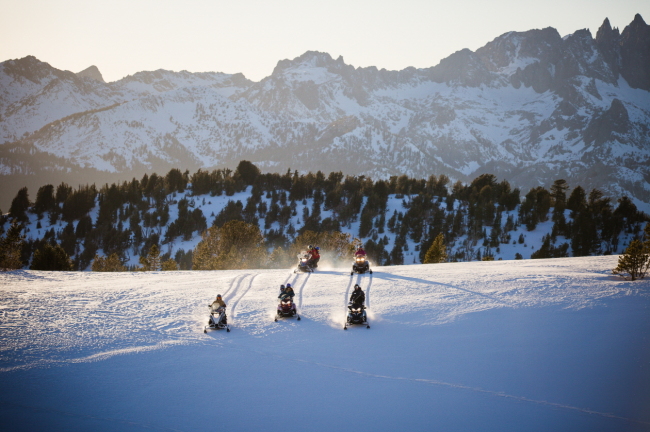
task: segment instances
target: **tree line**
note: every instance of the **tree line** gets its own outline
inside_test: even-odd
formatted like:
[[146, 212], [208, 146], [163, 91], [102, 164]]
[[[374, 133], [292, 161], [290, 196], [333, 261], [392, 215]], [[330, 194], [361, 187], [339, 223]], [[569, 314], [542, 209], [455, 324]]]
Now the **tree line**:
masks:
[[[52, 249], [68, 258], [71, 269], [161, 269], [164, 263], [167, 269], [236, 268], [247, 265], [280, 267], [294, 264], [295, 251], [310, 243], [338, 245], [347, 242], [347, 254], [362, 241], [373, 262], [379, 265], [405, 264], [404, 253], [414, 247], [422, 263], [437, 238], [437, 247], [444, 245], [444, 261], [489, 260], [505, 244], [525, 244], [525, 235], [513, 236], [520, 226], [531, 232], [541, 223], [551, 220], [553, 227], [531, 258], [568, 257], [570, 248], [574, 256], [615, 253], [624, 235], [640, 238], [642, 227], [649, 219], [626, 197], [619, 198], [615, 203], [596, 188], [588, 192], [578, 185], [572, 189], [565, 180], [557, 180], [548, 190], [541, 186], [532, 189], [522, 197], [520, 190], [490, 174], [480, 175], [469, 184], [453, 183], [444, 175], [415, 180], [404, 175], [375, 181], [368, 177], [344, 175], [340, 172], [302, 174], [289, 170], [285, 173], [263, 173], [251, 162], [241, 161], [236, 170], [223, 169], [191, 173], [173, 169], [163, 176], [153, 173], [140, 178], [104, 186], [84, 185], [75, 189], [64, 183], [39, 187], [33, 203], [26, 187], [19, 190], [0, 226], [3, 244], [16, 243], [15, 234], [35, 229], [44, 231], [37, 239], [20, 240], [20, 251], [11, 253], [13, 266], [33, 266], [38, 252]], [[248, 188], [250, 192], [244, 201], [232, 199], [216, 214], [206, 215], [201, 209], [214, 197], [232, 197]], [[252, 250], [245, 261], [234, 257], [243, 244], [231, 242], [240, 237], [248, 239]], [[187, 241], [198, 236], [202, 238], [198, 246], [191, 250], [176, 249], [172, 257], [172, 245], [178, 241]], [[389, 198], [402, 200], [399, 208], [388, 209]], [[140, 257], [140, 266], [126, 266], [132, 257]], [[351, 230], [354, 223], [359, 229], [351, 235], [342, 232]], [[178, 214], [171, 221], [170, 207]], [[206, 255], [209, 243], [216, 248]], [[37, 224], [29, 224], [31, 214]], [[12, 225], [4, 232], [7, 221]]]

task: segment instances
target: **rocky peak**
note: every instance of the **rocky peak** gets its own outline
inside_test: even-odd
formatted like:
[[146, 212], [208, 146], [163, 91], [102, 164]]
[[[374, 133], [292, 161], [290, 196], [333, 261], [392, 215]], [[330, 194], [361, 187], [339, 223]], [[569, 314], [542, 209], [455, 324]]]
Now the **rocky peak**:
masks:
[[502, 68], [509, 66], [514, 62], [523, 58], [529, 58], [536, 59], [543, 64], [554, 62], [561, 51], [562, 40], [558, 32], [554, 28], [548, 27], [549, 28], [531, 30], [524, 32], [509, 32], [502, 35], [477, 50], [476, 54], [490, 71], [497, 71]]
[[539, 59], [542, 63], [553, 62], [561, 51], [562, 39], [556, 28], [548, 27], [540, 30], [531, 30], [524, 33], [524, 37], [520, 48], [519, 55], [523, 57], [530, 57]]
[[605, 43], [612, 40], [618, 42], [620, 35], [618, 28], [612, 28], [608, 18], [605, 18], [604, 22], [598, 30], [596, 36], [596, 40], [600, 43]]
[[440, 61], [438, 65], [429, 70], [429, 77], [432, 81], [470, 87], [478, 87], [482, 84], [489, 84], [497, 77], [487, 69], [477, 54], [468, 49], [463, 49]]
[[37, 84], [40, 84], [42, 80], [54, 74], [58, 71], [52, 67], [47, 63], [43, 62], [32, 56], [28, 56], [20, 59], [8, 60], [2, 64], [5, 73], [18, 80], [25, 79]]
[[640, 14], [637, 13], [631, 25], [632, 26], [647, 27], [647, 25]]
[[631, 24], [625, 27], [621, 35], [620, 41], [621, 61], [621, 73], [631, 87], [650, 90], [650, 26], [647, 25], [639, 13], [637, 14]]
[[596, 36], [596, 44], [601, 54], [613, 73], [617, 80], [620, 72], [620, 34], [618, 28], [612, 28], [607, 17], [601, 26], [598, 30]]
[[315, 68], [322, 67], [327, 68], [334, 65], [344, 65], [343, 59], [340, 55], [336, 61], [329, 54], [316, 51], [308, 51], [292, 60], [287, 59], [279, 61], [271, 75], [278, 75], [289, 69], [303, 66]]
[[100, 82], [105, 83], [105, 82], [101, 73], [97, 67], [93, 65], [84, 70], [76, 73], [77, 76], [81, 78], [90, 78]]
[[596, 43], [588, 29], [581, 29], [564, 38], [562, 49], [563, 53], [556, 65], [556, 78], [557, 84], [561, 84], [574, 77], [579, 76], [584, 76], [601, 80], [612, 84], [616, 83], [618, 75], [614, 74], [601, 54]]
[[589, 144], [594, 143], [599, 146], [606, 142], [617, 141], [625, 143], [627, 140], [624, 135], [630, 130], [631, 126], [628, 112], [623, 102], [616, 98], [612, 102], [609, 109], [600, 115], [594, 117], [585, 130], [583, 135], [585, 143]]

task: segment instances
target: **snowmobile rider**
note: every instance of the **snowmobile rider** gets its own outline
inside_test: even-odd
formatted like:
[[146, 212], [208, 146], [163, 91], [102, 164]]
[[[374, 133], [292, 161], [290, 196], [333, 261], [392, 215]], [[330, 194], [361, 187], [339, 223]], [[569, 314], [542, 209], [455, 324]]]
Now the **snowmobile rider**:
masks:
[[308, 247], [308, 252], [311, 256], [310, 262], [310, 266], [313, 268], [317, 268], [320, 257], [319, 250], [321, 249], [317, 246], [313, 247], [314, 246], [310, 245]]
[[222, 298], [223, 297], [219, 294], [218, 294], [215, 300], [211, 305], [211, 308], [217, 312], [220, 312], [226, 308], [226, 305]]
[[365, 258], [366, 257], [366, 253], [362, 246], [360, 245], [359, 244], [355, 253], [355, 258], [357, 257], [361, 257]]
[[349, 308], [363, 308], [363, 305], [365, 301], [365, 295], [361, 288], [358, 284], [355, 284], [353, 293], [351, 295], [350, 299]]
[[294, 296], [295, 296], [295, 293], [291, 285], [292, 284], [287, 284], [285, 288], [282, 288], [285, 286], [281, 286], [281, 292], [278, 298], [282, 300], [288, 299], [292, 301]]

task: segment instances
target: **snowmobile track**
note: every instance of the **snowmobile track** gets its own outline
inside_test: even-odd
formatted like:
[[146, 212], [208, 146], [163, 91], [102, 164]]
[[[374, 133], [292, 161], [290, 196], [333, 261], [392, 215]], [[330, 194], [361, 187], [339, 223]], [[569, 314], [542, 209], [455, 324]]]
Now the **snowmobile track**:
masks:
[[[228, 293], [236, 286], [238, 287], [242, 280], [250, 274], [242, 274], [244, 275], [239, 275], [233, 278], [228, 289], [226, 290], [222, 296], [222, 297], [226, 302], [226, 298], [229, 302], [230, 298], [231, 297], [227, 297]], [[234, 293], [235, 295], [237, 290], [236, 289]]]
[[369, 309], [370, 307], [370, 292], [373, 280], [373, 274], [370, 274], [369, 277], [368, 284], [365, 290], [366, 304], [366, 308]]
[[[350, 290], [354, 283], [354, 278], [350, 278], [348, 285], [346, 289], [344, 300], [344, 305], [347, 309], [347, 307], [349, 296]], [[358, 283], [360, 276], [361, 275], [357, 275], [357, 282], [355, 283]], [[346, 315], [347, 317], [347, 312]]]
[[[258, 275], [258, 274], [251, 275], [244, 275], [246, 276], [239, 281], [244, 281], [245, 277], [251, 276], [249, 282], [248, 280], [248, 285], [242, 294], [233, 303], [231, 307], [231, 313], [233, 318], [237, 317], [236, 308], [237, 306], [250, 289], [254, 280]], [[237, 289], [234, 294], [235, 296], [239, 291], [239, 289]]]
[[302, 283], [299, 289], [298, 296], [299, 298], [298, 307], [301, 311], [302, 310], [302, 306], [303, 292], [305, 286], [311, 275], [311, 273], [308, 273], [307, 276]]
[[290, 272], [282, 284], [283, 285], [291, 284], [293, 286], [298, 278], [301, 274], [301, 273], [295, 274], [297, 273]]

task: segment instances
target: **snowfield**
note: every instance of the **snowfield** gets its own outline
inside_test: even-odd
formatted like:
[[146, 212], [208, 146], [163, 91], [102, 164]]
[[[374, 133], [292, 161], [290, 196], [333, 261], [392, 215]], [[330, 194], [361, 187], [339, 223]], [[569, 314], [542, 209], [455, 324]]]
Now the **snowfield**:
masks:
[[[119, 273], [15, 271], [0, 273], [0, 421], [3, 431], [138, 431], [142, 430], [305, 431], [650, 431], [650, 280], [629, 282], [610, 275], [618, 256], [375, 267], [373, 275], [349, 275], [349, 268], [328, 268], [326, 261], [315, 274], [293, 274], [292, 270], [183, 271], [175, 272]], [[344, 332], [345, 306], [355, 282], [366, 291], [370, 329], [354, 325]], [[288, 282], [294, 285], [301, 321], [286, 319], [273, 322], [279, 286]], [[226, 300], [232, 332], [203, 330], [208, 318], [208, 305], [219, 292]]]

